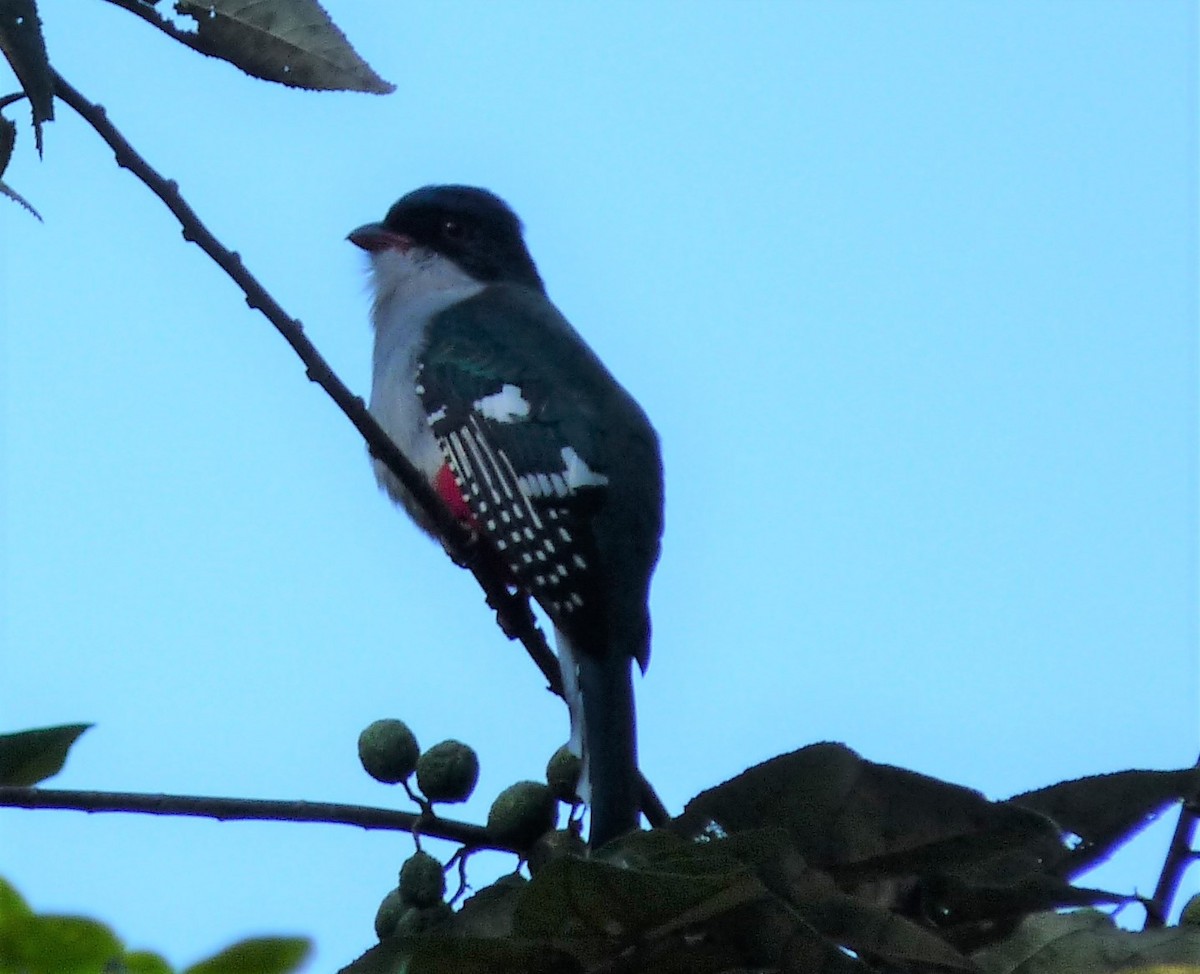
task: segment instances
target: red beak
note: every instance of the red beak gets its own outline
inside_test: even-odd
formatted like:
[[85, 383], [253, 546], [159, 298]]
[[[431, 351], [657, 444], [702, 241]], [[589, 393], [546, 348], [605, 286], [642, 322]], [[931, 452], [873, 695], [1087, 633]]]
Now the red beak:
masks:
[[374, 253], [393, 248], [405, 253], [413, 246], [414, 242], [410, 237], [390, 231], [382, 223], [369, 223], [355, 229], [349, 234], [347, 239], [357, 246], [370, 253]]

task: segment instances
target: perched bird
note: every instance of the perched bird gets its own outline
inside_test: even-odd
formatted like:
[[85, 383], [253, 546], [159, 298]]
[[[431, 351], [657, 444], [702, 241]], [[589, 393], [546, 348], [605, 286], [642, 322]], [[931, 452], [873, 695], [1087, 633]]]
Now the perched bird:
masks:
[[[521, 221], [503, 200], [483, 189], [444, 184], [417, 189], [394, 203], [383, 221], [358, 227], [348, 239], [369, 254], [373, 289], [374, 357], [370, 411], [451, 512], [508, 567], [514, 582], [538, 602], [553, 623], [571, 717], [571, 747], [584, 758], [582, 790], [591, 807], [591, 844], [595, 847], [637, 827], [639, 812], [632, 660], [645, 670], [650, 653], [649, 584], [659, 554], [663, 503], [662, 470], [657, 436], [645, 415], [550, 300], [523, 238]], [[404, 487], [377, 461], [379, 484], [429, 533], [432, 526]]]

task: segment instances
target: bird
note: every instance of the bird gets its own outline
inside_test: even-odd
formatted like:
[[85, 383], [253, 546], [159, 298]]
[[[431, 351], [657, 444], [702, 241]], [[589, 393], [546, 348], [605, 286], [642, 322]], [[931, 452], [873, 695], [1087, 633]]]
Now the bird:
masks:
[[[579, 792], [590, 806], [589, 846], [596, 848], [639, 827], [640, 801], [632, 663], [645, 672], [650, 656], [649, 592], [663, 533], [663, 471], [659, 439], [646, 414], [549, 298], [525, 241], [523, 224], [508, 203], [486, 189], [462, 185], [430, 185], [411, 191], [393, 204], [382, 221], [363, 224], [347, 237], [368, 255], [374, 338], [370, 412], [455, 518], [505, 566], [511, 584], [538, 603], [552, 624], [571, 724], [570, 748], [583, 759]], [[438, 538], [432, 520], [393, 474], [376, 459], [374, 472], [381, 487], [424, 531]]]

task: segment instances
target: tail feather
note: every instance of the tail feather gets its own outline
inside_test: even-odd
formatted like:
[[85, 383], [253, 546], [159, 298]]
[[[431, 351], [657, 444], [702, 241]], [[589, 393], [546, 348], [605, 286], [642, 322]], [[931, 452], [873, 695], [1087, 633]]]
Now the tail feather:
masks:
[[561, 631], [556, 631], [565, 692], [571, 716], [571, 749], [581, 757], [583, 767], [580, 786], [581, 796], [591, 807], [590, 845], [595, 848], [636, 828], [640, 809], [637, 766], [635, 714], [630, 657], [620, 655], [599, 659], [576, 652]]

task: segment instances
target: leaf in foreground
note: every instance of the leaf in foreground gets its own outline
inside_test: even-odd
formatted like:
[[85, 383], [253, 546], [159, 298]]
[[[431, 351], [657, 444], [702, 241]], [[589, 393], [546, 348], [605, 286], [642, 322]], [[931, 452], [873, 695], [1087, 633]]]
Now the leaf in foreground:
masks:
[[311, 949], [311, 942], [305, 938], [276, 938], [251, 938], [238, 942], [210, 958], [186, 969], [185, 974], [288, 974], [296, 970], [307, 958]]
[[0, 786], [30, 787], [55, 775], [62, 769], [71, 746], [92, 724], [73, 724], [0, 735]]
[[1043, 913], [1026, 918], [1011, 937], [976, 954], [974, 958], [987, 974], [1100, 974], [1158, 965], [1200, 966], [1200, 928], [1185, 926], [1150, 931], [1134, 932], [1119, 929], [1106, 914], [1092, 909], [1065, 914]]
[[102, 924], [85, 918], [34, 914], [11, 885], [0, 879], [0, 971], [27, 974], [94, 974], [123, 957], [123, 947], [113, 932]]

